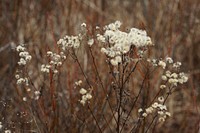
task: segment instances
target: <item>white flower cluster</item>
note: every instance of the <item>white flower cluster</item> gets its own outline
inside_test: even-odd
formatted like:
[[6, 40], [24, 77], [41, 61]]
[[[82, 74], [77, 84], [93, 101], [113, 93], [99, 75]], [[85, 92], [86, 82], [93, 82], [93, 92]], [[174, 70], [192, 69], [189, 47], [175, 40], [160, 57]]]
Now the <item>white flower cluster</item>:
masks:
[[64, 53], [65, 52], [60, 52], [60, 54], [57, 54], [50, 51], [48, 51], [47, 54], [48, 57], [50, 57], [50, 61], [49, 64], [45, 65], [46, 64], [41, 65], [41, 71], [47, 73], [51, 72], [50, 71], [50, 69], [54, 71], [53, 72], [54, 74], [58, 73], [57, 67], [61, 66], [64, 59], [65, 61], [66, 57]]
[[82, 96], [82, 100], [81, 98], [80, 103], [84, 106], [86, 102], [92, 98], [91, 92], [87, 92], [87, 90], [83, 88], [81, 88], [79, 92]]
[[80, 88], [79, 93], [82, 95], [81, 100], [78, 101], [84, 106], [88, 101], [88, 100], [92, 99], [92, 95], [91, 94], [92, 90], [93, 89], [89, 88], [89, 91], [88, 91], [82, 87], [81, 86], [83, 82], [81, 81], [83, 80], [79, 80], [75, 82], [75, 88], [78, 87]]
[[34, 99], [37, 100], [39, 99], [40, 95], [40, 91], [35, 91], [34, 94]]
[[140, 108], [138, 111], [142, 116], [142, 117], [146, 117], [150, 114], [155, 113], [157, 114], [159, 118], [159, 122], [164, 122], [166, 118], [171, 116], [170, 112], [167, 111], [167, 109], [166, 105], [163, 105], [164, 99], [164, 97], [160, 96], [162, 97], [158, 97], [159, 104], [158, 102], [155, 102], [149, 107], [144, 110]]
[[[32, 94], [31, 99], [38, 100], [39, 99], [41, 94], [40, 91], [36, 90], [35, 92], [34, 90], [33, 96]], [[23, 97], [22, 100], [25, 102], [28, 100], [27, 97]], [[27, 91], [28, 91], [28, 90], [27, 89]]]
[[15, 77], [17, 80], [17, 84], [19, 85], [23, 83], [25, 83], [26, 86], [30, 85], [29, 84], [28, 78], [26, 77], [20, 77], [20, 75], [18, 74], [16, 74]]
[[64, 38], [60, 39], [59, 40], [57, 43], [59, 47], [61, 47], [63, 51], [64, 49], [64, 51], [68, 48], [79, 48], [80, 44], [81, 44], [82, 36], [80, 33], [78, 36], [69, 36], [67, 34]]
[[[161, 76], [161, 79], [167, 83], [172, 84], [170, 85], [177, 86], [179, 82], [179, 84], [181, 84], [186, 83], [188, 80], [188, 78], [185, 73], [181, 72], [177, 73], [179, 72], [172, 72], [168, 70], [166, 70], [164, 75]], [[175, 71], [180, 68], [181, 64], [181, 62], [175, 62], [175, 64], [171, 57], [168, 57], [164, 60], [148, 59], [146, 60], [154, 65], [152, 66], [160, 66], [164, 69], [168, 66], [166, 65], [171, 65], [171, 66]], [[166, 88], [166, 85], [160, 85], [160, 89], [162, 89]]]
[[120, 56], [129, 52], [131, 45], [132, 45], [138, 48], [141, 47], [152, 45], [151, 38], [148, 36], [147, 35], [146, 31], [137, 29], [135, 28], [130, 29], [130, 32], [124, 32], [119, 30], [120, 26], [121, 26], [121, 22], [117, 21], [114, 23], [112, 23], [106, 26], [105, 27], [105, 31], [103, 35], [97, 34], [97, 40], [98, 40], [103, 43], [107, 44], [107, 46], [106, 47], [101, 49], [101, 52], [105, 53], [107, 56], [112, 58], [111, 63], [113, 65], [117, 65], [121, 59], [118, 58], [120, 57], [115, 58], [116, 56]]
[[179, 84], [182, 84], [188, 81], [188, 78], [185, 73], [181, 72], [177, 74], [178, 73], [173, 72], [175, 73], [173, 73], [168, 70], [167, 70], [164, 75], [161, 76], [163, 77], [161, 77], [163, 81], [166, 81], [170, 84], [174, 86], [177, 86], [179, 82]]
[[164, 70], [166, 68], [167, 64], [172, 64], [173, 63], [173, 59], [170, 57], [166, 57], [166, 59], [164, 60], [160, 59], [162, 60], [152, 59], [147, 59], [148, 62], [152, 63], [153, 66], [159, 66], [163, 68]]
[[182, 65], [181, 62], [177, 62], [173, 64], [174, 69], [175, 68], [178, 68]]
[[167, 64], [172, 65], [172, 67], [177, 69], [180, 68], [181, 64], [182, 66], [181, 62], [177, 62], [173, 63], [174, 62], [172, 58], [170, 57], [166, 57], [166, 59], [164, 60], [151, 59], [147, 59], [147, 61], [153, 64], [153, 66], [159, 66], [163, 68], [164, 70], [166, 68]]
[[88, 45], [91, 46], [94, 44], [94, 39], [89, 39], [88, 41]]
[[20, 65], [26, 65], [28, 61], [29, 62], [32, 58], [32, 56], [28, 53], [30, 52], [27, 52], [25, 47], [24, 44], [21, 44], [16, 47], [16, 51], [19, 52], [20, 60], [18, 63]]
[[[16, 47], [16, 51], [19, 53], [20, 61], [17, 63], [21, 66], [25, 66], [27, 63], [28, 62], [32, 59], [32, 57], [26, 49], [24, 44], [21, 44]], [[15, 75], [15, 77], [17, 80], [17, 84], [19, 85], [23, 83], [25, 83], [26, 86], [30, 85], [29, 84], [28, 78], [23, 76], [20, 76], [23, 74], [19, 74], [19, 73]]]

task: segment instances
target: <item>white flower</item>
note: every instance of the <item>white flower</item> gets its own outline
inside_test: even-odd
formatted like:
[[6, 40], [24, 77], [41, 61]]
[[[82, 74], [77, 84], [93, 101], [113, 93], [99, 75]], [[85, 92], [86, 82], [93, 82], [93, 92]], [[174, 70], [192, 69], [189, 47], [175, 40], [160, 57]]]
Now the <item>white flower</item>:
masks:
[[86, 27], [87, 26], [86, 23], [82, 23], [81, 26], [82, 27]]
[[26, 48], [21, 45], [18, 45], [16, 48], [17, 52], [24, 51], [25, 51]]
[[27, 61], [30, 61], [32, 58], [33, 57], [29, 55], [25, 57], [26, 62]]
[[79, 93], [83, 95], [87, 93], [87, 92], [88, 91], [83, 88], [81, 88], [79, 92]]
[[139, 110], [138, 108], [138, 113], [142, 112], [143, 110], [141, 107]]
[[168, 82], [171, 84], [175, 85], [176, 86], [177, 86], [178, 80], [176, 79], [170, 78]]
[[86, 95], [82, 95], [82, 100], [87, 101], [87, 99]]
[[16, 79], [19, 79], [20, 77], [17, 73], [15, 76]]
[[159, 116], [160, 115], [163, 115], [165, 113], [162, 111], [158, 111]]
[[162, 89], [166, 88], [166, 85], [160, 85], [160, 89]]
[[164, 102], [164, 97], [160, 96], [162, 97], [158, 97], [158, 101], [160, 102]]
[[107, 42], [106, 41], [105, 37], [103, 35], [97, 34], [97, 40], [103, 43]]
[[117, 26], [113, 23], [110, 24], [106, 27], [110, 30], [113, 30], [114, 31], [118, 29], [118, 27], [115, 27]]
[[25, 79], [23, 78], [19, 78], [17, 81], [17, 83], [18, 85], [23, 83], [24, 81], [25, 83]]
[[80, 100], [80, 103], [84, 106], [86, 102], [85, 100]]
[[161, 110], [167, 110], [167, 109], [166, 105], [160, 104], [158, 104], [158, 106], [160, 109]]
[[27, 101], [27, 98], [25, 97], [23, 97], [23, 101]]
[[175, 73], [174, 73], [170, 75], [172, 76], [170, 77], [176, 78], [179, 76]]
[[161, 76], [163, 77], [161, 77], [163, 81], [166, 81], [167, 79], [168, 78], [164, 75]]
[[171, 115], [171, 113], [169, 112], [165, 112], [166, 115], [170, 117]]
[[25, 77], [24, 79], [25, 79], [26, 86], [30, 85], [29, 84], [29, 82], [28, 78]]
[[171, 72], [168, 70], [167, 70], [165, 75], [170, 78], [171, 76]]
[[122, 23], [120, 21], [116, 21], [115, 24], [117, 28], [121, 28], [120, 27]]
[[50, 71], [51, 66], [49, 65], [43, 65], [45, 64], [41, 65], [41, 72], [47, 73], [51, 72]]
[[110, 62], [113, 66], [117, 66], [118, 65], [118, 61], [114, 60], [116, 59], [111, 59]]
[[188, 81], [188, 77], [186, 76], [185, 76], [184, 72], [182, 76], [181, 74], [181, 79], [182, 79], [184, 83]]
[[182, 65], [181, 62], [177, 62], [173, 64], [174, 69], [175, 68], [178, 68]]
[[182, 84], [184, 83], [183, 80], [183, 79], [178, 79], [178, 81], [181, 85]]
[[29, 55], [29, 53], [25, 51], [24, 52], [20, 52], [19, 55], [21, 57], [27, 57], [25, 56]]
[[147, 117], [147, 113], [143, 113], [142, 115], [143, 117]]
[[88, 45], [91, 46], [94, 44], [94, 39], [90, 39], [88, 42]]
[[51, 51], [47, 51], [47, 56], [53, 56], [53, 52]]
[[164, 117], [160, 117], [159, 120], [159, 122], [164, 122], [165, 120], [165, 118]]
[[107, 53], [107, 50], [105, 48], [101, 48], [101, 52], [103, 53]]
[[93, 96], [89, 93], [87, 93], [86, 96], [86, 98], [90, 100], [92, 97]]
[[101, 28], [98, 26], [95, 27], [97, 30]]
[[80, 81], [75, 82], [75, 85], [80, 86], [82, 84], [82, 80], [78, 80]]
[[173, 61], [171, 57], [167, 57], [166, 60], [166, 62], [171, 63], [169, 64], [173, 63]]
[[29, 88], [27, 88], [26, 91], [29, 92], [32, 90]]
[[118, 63], [122, 62], [122, 60], [121, 56], [116, 56], [115, 59]]
[[40, 91], [35, 91], [35, 93], [34, 91], [35, 95], [40, 95]]
[[166, 67], [166, 63], [163, 61], [159, 61], [158, 65], [162, 67], [164, 70]]
[[152, 108], [154, 107], [150, 107], [145, 110], [147, 114], [148, 114], [152, 113], [154, 109]]
[[159, 104], [156, 102], [152, 105], [153, 108], [157, 108]]
[[20, 61], [17, 63], [20, 65], [26, 65], [26, 60], [24, 58], [20, 58]]
[[124, 54], [128, 52], [129, 52], [130, 48], [130, 46], [128, 45], [127, 45], [123, 46], [122, 54], [123, 53]]

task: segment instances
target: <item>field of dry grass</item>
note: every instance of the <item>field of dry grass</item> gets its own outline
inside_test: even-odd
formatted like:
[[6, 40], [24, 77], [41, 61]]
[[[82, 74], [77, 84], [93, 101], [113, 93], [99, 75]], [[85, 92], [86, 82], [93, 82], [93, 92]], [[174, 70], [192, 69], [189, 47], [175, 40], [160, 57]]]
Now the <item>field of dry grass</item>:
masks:
[[[174, 133], [200, 133], [200, 21], [200, 0], [163, 0], [158, 2], [157, 0], [37, 0], [0, 0], [0, 113], [0, 132], [33, 133], [86, 133], [101, 132], [106, 133], [133, 132]], [[61, 52], [57, 45], [57, 41], [67, 35], [76, 35], [81, 32], [80, 27], [81, 23], [86, 23], [88, 27], [88, 37], [94, 37], [97, 31], [95, 29], [96, 26], [102, 27], [118, 20], [122, 22], [121, 31], [128, 31], [133, 27], [140, 29], [145, 30], [151, 38], [154, 47], [148, 47], [145, 58], [152, 58], [163, 59], [170, 57], [182, 63], [180, 70], [186, 73], [188, 77], [188, 82], [177, 87], [173, 92], [166, 92], [167, 99], [166, 105], [172, 116], [160, 123], [158, 122], [157, 115], [139, 119], [137, 110], [140, 108], [146, 108], [153, 103], [159, 94], [160, 96], [159, 86], [162, 82], [160, 75], [165, 72], [161, 68], [155, 71], [149, 66], [148, 62], [142, 61], [129, 63], [127, 66], [127, 71], [132, 69], [133, 66], [137, 66], [128, 78], [127, 83], [123, 86], [123, 77], [127, 77], [125, 70], [124, 65], [119, 64], [117, 68], [108, 63], [109, 58], [100, 52], [102, 45], [96, 41], [92, 47], [81, 45], [78, 50], [71, 50], [66, 52], [66, 59], [58, 69], [59, 73], [55, 75], [51, 72], [47, 74], [40, 73], [41, 65], [48, 63], [47, 51]], [[16, 48], [21, 43], [25, 43], [28, 51], [32, 56], [32, 59], [25, 68], [18, 65], [19, 58]], [[92, 88], [92, 99], [84, 106], [80, 103], [81, 95], [79, 91], [82, 87], [87, 89]], [[28, 77], [30, 86], [17, 85], [15, 76], [19, 73]], [[126, 89], [128, 90], [128, 102], [118, 104], [121, 100], [121, 92], [118, 100], [117, 90]], [[132, 48], [133, 52], [126, 55], [136, 60], [138, 57], [136, 48]], [[121, 111], [128, 112], [128, 116], [123, 120]], [[75, 81], [82, 80], [82, 86], [76, 86]], [[35, 91], [39, 91], [39, 97], [35, 99]]]

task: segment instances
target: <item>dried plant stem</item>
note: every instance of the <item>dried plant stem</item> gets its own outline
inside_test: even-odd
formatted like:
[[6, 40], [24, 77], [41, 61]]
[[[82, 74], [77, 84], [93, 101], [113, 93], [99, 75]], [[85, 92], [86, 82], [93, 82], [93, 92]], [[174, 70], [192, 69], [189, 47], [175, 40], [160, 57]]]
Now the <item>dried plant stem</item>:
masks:
[[135, 105], [135, 104], [137, 101], [143, 89], [144, 85], [144, 83], [146, 79], [148, 73], [146, 73], [141, 85], [140, 89], [137, 96], [136, 97], [131, 107], [130, 111], [129, 111], [127, 116], [126, 117], [121, 129], [120, 133], [122, 132], [127, 120], [128, 120], [129, 117]]
[[51, 99], [52, 109], [54, 114], [51, 126], [50, 131], [53, 132], [54, 132], [55, 129], [57, 125], [57, 119], [58, 121], [56, 110], [57, 109], [56, 105], [55, 94], [55, 89], [54, 91], [55, 87], [54, 89], [53, 75], [52, 70], [50, 73], [50, 89]]
[[147, 133], [154, 121], [157, 117], [159, 115], [155, 115], [152, 120], [151, 122], [147, 128], [145, 132], [146, 133]]
[[95, 120], [96, 124], [99, 129], [100, 132], [103, 133], [96, 118], [95, 117], [88, 103], [88, 108], [90, 112], [91, 113], [94, 120]]
[[31, 108], [29, 108], [31, 114], [34, 122], [36, 124], [37, 130], [39, 133], [42, 133], [39, 127], [39, 125], [38, 125], [34, 115], [33, 116], [33, 112]]
[[84, 72], [82, 67], [76, 54], [73, 48], [73, 54], [74, 56], [73, 60], [74, 58], [77, 63], [81, 71], [81, 72], [83, 75], [89, 87], [92, 88], [92, 87], [85, 73], [86, 72]]
[[139, 62], [139, 60], [138, 60], [135, 65], [132, 69], [128, 75], [125, 79], [124, 84], [129, 80], [131, 75], [135, 70]]
[[105, 116], [104, 114], [103, 117], [105, 119], [106, 123], [109, 128], [111, 132], [112, 133], [113, 133], [112, 129], [111, 129], [110, 125]]
[[[108, 93], [104, 86], [99, 73], [97, 67], [96, 63], [95, 62], [94, 55], [93, 55], [91, 47], [89, 49], [92, 59], [95, 70], [96, 73], [99, 80], [104, 93], [106, 96], [106, 101], [107, 101], [109, 106], [111, 110], [112, 115], [116, 123], [117, 123], [117, 121], [114, 115], [114, 112], [111, 106], [111, 104], [107, 95], [108, 95]], [[106, 105], [106, 102], [105, 103]]]

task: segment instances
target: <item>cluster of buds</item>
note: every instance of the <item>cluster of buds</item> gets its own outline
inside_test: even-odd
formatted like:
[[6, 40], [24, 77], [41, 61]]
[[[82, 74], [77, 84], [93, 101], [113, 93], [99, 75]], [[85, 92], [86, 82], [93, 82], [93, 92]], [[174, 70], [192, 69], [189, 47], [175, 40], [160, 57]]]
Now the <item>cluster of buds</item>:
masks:
[[87, 103], [85, 102], [88, 102], [88, 100], [92, 99], [91, 91], [88, 92], [86, 89], [82, 88], [81, 88], [79, 92], [82, 96], [82, 98], [81, 98], [80, 102], [83, 106]]
[[75, 86], [80, 88], [79, 93], [82, 95], [81, 100], [78, 101], [84, 106], [91, 98], [92, 100], [92, 94], [91, 96], [92, 90], [93, 89], [89, 89], [89, 91], [88, 91], [82, 87], [81, 88], [82, 82], [82, 80], [77, 81], [75, 82]]
[[30, 52], [27, 52], [25, 47], [24, 44], [21, 44], [17, 46], [16, 51], [20, 53], [19, 54], [20, 59], [18, 63], [19, 65], [23, 65], [23, 66], [27, 64], [27, 62], [29, 62], [32, 58], [32, 56], [28, 53]]
[[166, 118], [171, 116], [170, 112], [167, 111], [167, 109], [166, 105], [163, 104], [164, 100], [164, 97], [160, 96], [162, 97], [158, 97], [158, 102], [154, 102], [151, 106], [145, 109], [144, 110], [140, 108], [138, 111], [141, 115], [142, 117], [146, 117], [151, 114], [156, 113], [158, 115], [159, 121], [160, 122], [164, 122]]
[[61, 66], [63, 61], [67, 58], [66, 57], [64, 53], [65, 52], [61, 52], [58, 54], [54, 53], [50, 51], [49, 52], [48, 50], [47, 55], [50, 59], [49, 65], [48, 63], [47, 65], [43, 64], [41, 66], [41, 71], [47, 73], [49, 73], [51, 68], [51, 70], [52, 70], [54, 74], [57, 74], [58, 72], [57, 67]]
[[177, 86], [179, 82], [179, 84], [182, 84], [188, 81], [188, 78], [185, 73], [181, 72], [177, 74], [178, 73], [173, 72], [175, 73], [173, 73], [168, 70], [167, 70], [163, 76], [162, 74], [162, 80], [165, 81], [166, 81], [170, 84], [174, 86]]
[[182, 84], [187, 82], [188, 80], [188, 78], [186, 74], [182, 72], [178, 72], [179, 69], [181, 65], [181, 62], [174, 62], [171, 57], [167, 57], [165, 60], [161, 60], [151, 59], [153, 60], [148, 59], [147, 61], [151, 63], [152, 63], [153, 66], [159, 66], [163, 68], [164, 69], [165, 69], [167, 68], [165, 67], [172, 68], [173, 71], [167, 70], [165, 70], [164, 74], [161, 77], [161, 78], [165, 83], [165, 84], [160, 85], [160, 89], [162, 89], [166, 88], [166, 83], [169, 83], [169, 84], [173, 86], [177, 86], [178, 84]]
[[[26, 62], [31, 62], [29, 61], [33, 58], [32, 57], [26, 49], [24, 44], [21, 44], [17, 46], [16, 49], [16, 50], [19, 54], [20, 60], [18, 61], [18, 65], [23, 66], [24, 66], [28, 63]], [[27, 87], [29, 84], [29, 82], [27, 77], [21, 76], [24, 74], [17, 73], [15, 76], [16, 80], [17, 78], [17, 83], [18, 85], [23, 84], [25, 84]]]
[[27, 77], [22, 77], [18, 74], [16, 74], [15, 77], [17, 80], [17, 84], [19, 85], [23, 83], [27, 86], [29, 85], [29, 82]]
[[64, 49], [64, 51], [69, 48], [75, 48], [76, 49], [77, 47], [78, 49], [81, 43], [82, 38], [81, 34], [77, 36], [69, 36], [67, 35], [63, 38], [59, 39], [58, 43], [57, 41], [58, 46], [62, 48], [63, 51]]

